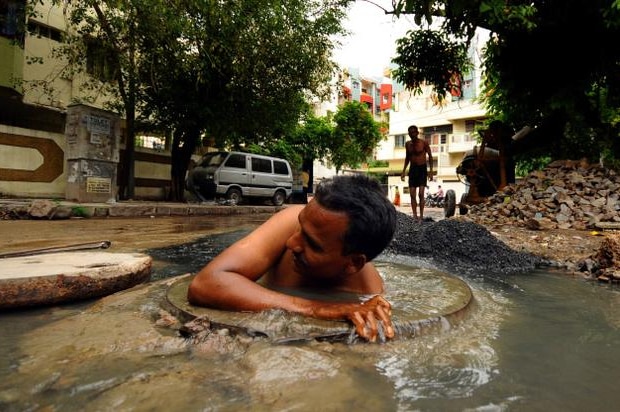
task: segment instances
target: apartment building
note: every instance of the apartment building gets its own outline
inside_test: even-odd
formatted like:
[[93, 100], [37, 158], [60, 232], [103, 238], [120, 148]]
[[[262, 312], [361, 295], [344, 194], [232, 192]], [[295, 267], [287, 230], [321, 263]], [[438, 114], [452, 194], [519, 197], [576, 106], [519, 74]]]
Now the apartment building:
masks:
[[[2, 0], [0, 4], [0, 106], [0, 195], [16, 197], [39, 197], [66, 198], [68, 184], [78, 178], [91, 183], [88, 187], [95, 193], [107, 189], [110, 193], [102, 194], [103, 198], [114, 199], [116, 167], [124, 151], [124, 121], [120, 119], [120, 130], [116, 130], [116, 121], [108, 121], [118, 116], [103, 109], [110, 96], [106, 92], [106, 83], [111, 77], [111, 68], [101, 48], [97, 48], [96, 40], [87, 43], [86, 72], [72, 71], [61, 55], [55, 52], [62, 46], [68, 29], [66, 9], [70, 4], [54, 6], [48, 1], [36, 4], [36, 16], [25, 16], [25, 0]], [[152, 148], [138, 148], [135, 155], [136, 196], [144, 198], [163, 198], [170, 180], [170, 153], [161, 149], [159, 142], [148, 142]], [[71, 138], [67, 133], [68, 112], [75, 103], [82, 103], [85, 110], [93, 110], [92, 114], [78, 114], [81, 120], [76, 126], [87, 126], [93, 157], [99, 157], [106, 151], [108, 164], [104, 167], [94, 159], [82, 159], [83, 154], [74, 155], [81, 165], [88, 166], [77, 171], [77, 175], [71, 175], [71, 162], [67, 159]], [[102, 87], [95, 89], [84, 87], [93, 79], [100, 79]], [[105, 168], [111, 176], [99, 176]], [[23, 29], [23, 21], [27, 21], [27, 30]], [[88, 165], [80, 160], [93, 160]]]
[[[341, 69], [333, 79], [334, 91], [330, 99], [314, 103], [314, 113], [318, 116], [325, 116], [336, 113], [338, 107], [348, 101], [356, 101], [365, 104], [375, 121], [385, 124], [383, 131], [387, 134], [387, 126], [389, 122], [389, 114], [393, 104], [392, 81], [389, 77], [389, 71], [384, 72], [383, 76], [371, 76], [361, 75], [359, 68], [351, 67]], [[335, 169], [317, 160], [314, 164], [314, 182], [322, 178], [335, 175]]]

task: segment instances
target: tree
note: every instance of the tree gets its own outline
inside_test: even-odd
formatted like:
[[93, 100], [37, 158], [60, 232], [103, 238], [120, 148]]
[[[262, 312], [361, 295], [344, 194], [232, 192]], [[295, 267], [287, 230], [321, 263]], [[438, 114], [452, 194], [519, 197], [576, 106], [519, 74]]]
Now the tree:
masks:
[[335, 126], [332, 139], [329, 145], [330, 159], [335, 168], [337, 173], [346, 165], [355, 168], [370, 157], [380, 141], [383, 137], [380, 131], [379, 123], [375, 122], [366, 105], [356, 101], [351, 101], [343, 104], [338, 110], [334, 117]]
[[[92, 103], [104, 95], [104, 108], [118, 112], [125, 120], [125, 154], [121, 159], [119, 181], [119, 196], [123, 199], [133, 198], [135, 185], [134, 176], [135, 141], [136, 127], [144, 89], [139, 80], [138, 73], [141, 57], [145, 48], [152, 43], [147, 40], [166, 30], [167, 24], [151, 25], [147, 16], [165, 14], [166, 3], [155, 0], [123, 0], [107, 1], [79, 0], [68, 2], [61, 0], [49, 0], [48, 5], [62, 9], [67, 27], [61, 44], [52, 51], [52, 56], [64, 60], [68, 65], [57, 74], [64, 77], [83, 80], [80, 85], [81, 90], [89, 92], [81, 102]], [[28, 0], [27, 5], [28, 15], [35, 16], [36, 6], [45, 3], [41, 0]], [[39, 85], [46, 90], [46, 81], [41, 81]]]
[[[455, 88], [460, 88], [463, 73], [469, 70], [471, 66], [468, 55], [466, 42], [458, 42], [452, 41], [443, 33], [431, 30], [417, 30], [407, 32], [407, 37], [397, 40], [397, 57], [392, 61], [399, 66], [393, 71], [394, 78], [416, 94], [422, 94], [422, 85], [426, 83], [431, 84], [439, 101], [444, 100], [445, 96], [453, 92]], [[412, 62], [427, 62], [424, 64], [412, 64]]]
[[[252, 144], [263, 144], [280, 139], [294, 130], [310, 96], [326, 94], [334, 65], [330, 58], [333, 45], [331, 37], [343, 31], [341, 23], [348, 0], [268, 0], [206, 0], [122, 0], [108, 1], [78, 0], [70, 2], [51, 0], [52, 4], [63, 7], [69, 26], [66, 42], [58, 53], [62, 53], [75, 73], [88, 71], [89, 44], [94, 44], [105, 54], [111, 76], [104, 83], [94, 79], [93, 85], [112, 93], [114, 107], [126, 120], [126, 155], [121, 168], [126, 172], [119, 176], [122, 199], [134, 196], [133, 165], [136, 124], [151, 123], [165, 130], [172, 130], [172, 200], [182, 200], [185, 172], [194, 149], [205, 136], [214, 139], [217, 146], [237, 148]], [[29, 0], [33, 7], [41, 0]]]
[[[134, 197], [134, 158], [136, 111], [136, 104], [138, 97], [137, 67], [138, 53], [142, 37], [140, 33], [149, 31], [141, 25], [140, 15], [153, 11], [145, 1], [130, 0], [116, 1], [111, 4], [89, 0], [75, 1], [68, 4], [60, 0], [53, 0], [49, 2], [54, 6], [62, 7], [68, 27], [62, 44], [53, 51], [53, 55], [63, 58], [67, 63], [62, 75], [72, 78], [81, 73], [87, 73], [91, 75], [80, 87], [90, 90], [90, 95], [85, 98], [87, 102], [99, 95], [107, 95], [110, 99], [104, 107], [117, 111], [126, 119], [125, 154], [120, 168], [123, 172], [119, 175], [120, 197], [125, 199]], [[30, 11], [34, 10], [40, 0], [29, 0], [28, 7]]]
[[[620, 109], [620, 46], [615, 39], [620, 37], [620, 2], [616, 0], [537, 0], [525, 2], [507, 2], [498, 0], [452, 1], [399, 0], [394, 3], [394, 9], [385, 12], [397, 14], [414, 14], [417, 24], [427, 26], [441, 18], [440, 37], [448, 40], [440, 50], [435, 52], [442, 64], [439, 68], [432, 58], [418, 60], [415, 53], [401, 53], [397, 59], [402, 68], [416, 67], [417, 78], [400, 78], [413, 88], [420, 82], [427, 82], [439, 90], [445, 88], [443, 75], [459, 66], [458, 56], [450, 50], [463, 42], [467, 43], [478, 26], [491, 30], [491, 38], [484, 53], [485, 85], [483, 98], [492, 116], [506, 122], [517, 130], [526, 125], [536, 126], [535, 147], [556, 157], [570, 156], [597, 159], [601, 152], [608, 155], [620, 153], [620, 126], [618, 121]], [[424, 37], [416, 38], [411, 35], [409, 45], [422, 49]]]
[[334, 126], [330, 117], [318, 117], [308, 112], [305, 118], [298, 126], [296, 130], [290, 138], [291, 145], [296, 148], [302, 159], [307, 162], [312, 162], [316, 159], [323, 159], [328, 157], [330, 144], [333, 138]]
[[[328, 91], [328, 84], [335, 66], [330, 57], [333, 46], [331, 36], [342, 31], [341, 22], [347, 2], [287, 0], [281, 1], [246, 0], [241, 1], [183, 2], [185, 13], [179, 13], [181, 32], [177, 34], [184, 47], [153, 47], [145, 51], [143, 77], [151, 81], [145, 111], [177, 132], [173, 141], [173, 169], [177, 171], [172, 187], [182, 187], [182, 181], [189, 158], [202, 133], [212, 139], [218, 147], [246, 148], [251, 146], [256, 150], [271, 148], [285, 153], [287, 149], [282, 140], [293, 134], [307, 106], [306, 101], [309, 96], [324, 96]], [[166, 72], [152, 68], [167, 67]]]

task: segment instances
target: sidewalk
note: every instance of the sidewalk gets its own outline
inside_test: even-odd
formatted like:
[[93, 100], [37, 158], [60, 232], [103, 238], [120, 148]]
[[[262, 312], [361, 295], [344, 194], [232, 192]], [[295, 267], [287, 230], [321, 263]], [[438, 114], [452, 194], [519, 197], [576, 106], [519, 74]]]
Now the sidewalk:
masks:
[[81, 203], [62, 200], [38, 199], [0, 199], [0, 220], [13, 219], [66, 219], [74, 217], [91, 218], [120, 217], [152, 217], [173, 216], [234, 215], [272, 213], [286, 206], [252, 205], [236, 205], [218, 204], [214, 202], [194, 203], [183, 203], [152, 201], [122, 201], [111, 203]]
[[[18, 199], [0, 198], [0, 220], [15, 219], [66, 219], [78, 217], [85, 218], [128, 217], [147, 217], [225, 215], [272, 214], [287, 206], [253, 205], [237, 205], [219, 204], [215, 202], [192, 203], [192, 202], [181, 203], [157, 201], [122, 201], [111, 203], [81, 203], [62, 200], [38, 199]], [[444, 212], [442, 208], [425, 208], [425, 217], [429, 217], [436, 221], [444, 219]], [[395, 206], [396, 210], [406, 214], [412, 217], [412, 210], [410, 204], [401, 204], [401, 206]]]

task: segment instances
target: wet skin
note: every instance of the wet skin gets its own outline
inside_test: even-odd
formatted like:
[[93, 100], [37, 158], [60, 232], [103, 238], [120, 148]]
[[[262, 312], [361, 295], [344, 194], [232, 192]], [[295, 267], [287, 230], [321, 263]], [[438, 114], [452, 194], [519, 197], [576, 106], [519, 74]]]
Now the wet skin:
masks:
[[[348, 226], [348, 216], [344, 213], [334, 212], [326, 209], [313, 199], [307, 206], [291, 206], [279, 212], [250, 234], [225, 250], [200, 271], [189, 286], [188, 299], [193, 304], [228, 310], [255, 311], [277, 308], [317, 318], [336, 320], [349, 320], [355, 325], [358, 335], [370, 341], [375, 341], [378, 333], [378, 323], [382, 321], [386, 337], [393, 338], [394, 332], [391, 322], [391, 305], [378, 294], [383, 293], [383, 282], [373, 264], [367, 261], [365, 255], [358, 253], [343, 255], [343, 236]], [[256, 283], [261, 278], [266, 287], [311, 288], [328, 292], [349, 292], [361, 294], [377, 295], [362, 303], [354, 302], [327, 302], [292, 296], [271, 290]]]

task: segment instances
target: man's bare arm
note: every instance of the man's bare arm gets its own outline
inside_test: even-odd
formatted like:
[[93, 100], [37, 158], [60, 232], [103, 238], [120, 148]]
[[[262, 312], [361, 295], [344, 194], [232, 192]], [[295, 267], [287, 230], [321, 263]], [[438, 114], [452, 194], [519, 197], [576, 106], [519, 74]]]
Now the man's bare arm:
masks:
[[404, 181], [404, 179], [406, 172], [407, 166], [408, 166], [410, 162], [410, 158], [408, 142], [405, 145], [406, 152], [405, 156], [405, 160], [403, 170], [401, 174], [401, 180]]
[[188, 291], [188, 300], [194, 304], [225, 309], [254, 311], [265, 309], [274, 298], [274, 293], [254, 283], [272, 268], [277, 262], [286, 249], [286, 241], [296, 230], [298, 223], [298, 215], [304, 206], [292, 206], [277, 213], [250, 234], [232, 245], [215, 258], [200, 271], [192, 281]]
[[433, 180], [433, 158], [431, 149], [429, 144], [425, 140], [425, 149], [428, 155], [429, 163], [429, 173], [428, 180], [431, 181]]

